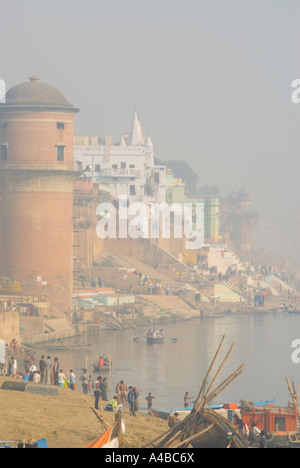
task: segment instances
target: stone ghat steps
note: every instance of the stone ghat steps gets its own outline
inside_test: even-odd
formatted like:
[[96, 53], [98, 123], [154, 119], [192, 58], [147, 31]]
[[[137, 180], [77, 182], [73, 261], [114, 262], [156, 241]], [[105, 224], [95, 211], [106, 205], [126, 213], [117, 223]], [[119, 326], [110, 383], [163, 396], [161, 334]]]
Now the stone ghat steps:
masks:
[[193, 309], [184, 301], [177, 296], [171, 296], [151, 295], [145, 296], [139, 296], [139, 298], [143, 300], [143, 302], [149, 305], [152, 305], [155, 310], [159, 311], [166, 311], [170, 313], [174, 313], [179, 314], [183, 316], [193, 316], [198, 313], [198, 312]]

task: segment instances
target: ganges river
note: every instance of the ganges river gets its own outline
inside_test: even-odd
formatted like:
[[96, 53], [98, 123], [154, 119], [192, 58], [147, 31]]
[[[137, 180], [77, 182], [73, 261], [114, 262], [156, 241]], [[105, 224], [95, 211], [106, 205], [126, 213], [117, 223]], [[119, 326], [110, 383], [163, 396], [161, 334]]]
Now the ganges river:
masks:
[[[255, 401], [276, 399], [276, 405], [286, 405], [290, 398], [285, 377], [295, 381], [296, 387], [300, 381], [300, 364], [294, 364], [292, 360], [292, 342], [300, 336], [300, 315], [280, 315], [223, 316], [225, 318], [203, 319], [165, 324], [165, 343], [148, 345], [145, 339], [147, 328], [141, 328], [119, 331], [99, 331], [97, 336], [88, 336], [77, 338], [77, 343], [91, 343], [91, 350], [48, 352], [41, 348], [36, 352], [36, 361], [40, 358], [39, 353], [51, 355], [51, 359], [57, 356], [68, 379], [70, 368], [75, 371], [78, 391], [82, 391], [79, 379], [87, 359], [89, 374], [96, 378], [92, 364], [104, 353], [112, 357], [111, 396], [113, 396], [117, 382], [123, 380], [129, 385], [136, 386], [140, 393], [140, 410], [146, 409], [145, 399], [149, 391], [155, 398], [153, 406], [157, 410], [183, 408], [183, 394], [188, 391], [191, 396], [197, 396], [202, 382], [221, 340], [222, 336], [226, 335], [218, 365], [223, 359], [234, 341], [235, 345], [229, 359], [224, 367], [217, 384], [224, 380], [242, 364], [245, 364], [243, 374], [220, 395], [214, 403], [238, 402], [242, 399]], [[65, 343], [75, 343], [74, 339]], [[110, 373], [101, 373], [107, 377]]]

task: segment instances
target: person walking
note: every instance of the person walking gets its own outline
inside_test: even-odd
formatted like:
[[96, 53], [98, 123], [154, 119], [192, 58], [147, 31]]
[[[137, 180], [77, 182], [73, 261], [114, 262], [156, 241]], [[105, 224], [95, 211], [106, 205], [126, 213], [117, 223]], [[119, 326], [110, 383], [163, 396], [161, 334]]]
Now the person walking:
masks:
[[129, 390], [127, 397], [128, 402], [129, 406], [130, 414], [132, 416], [136, 416], [136, 413], [137, 407], [136, 403], [138, 396], [136, 392], [132, 386], [131, 387], [130, 385]]
[[84, 369], [83, 374], [80, 378], [80, 379], [82, 382], [83, 393], [86, 394], [88, 394], [88, 391], [89, 377], [87, 373], [87, 369]]

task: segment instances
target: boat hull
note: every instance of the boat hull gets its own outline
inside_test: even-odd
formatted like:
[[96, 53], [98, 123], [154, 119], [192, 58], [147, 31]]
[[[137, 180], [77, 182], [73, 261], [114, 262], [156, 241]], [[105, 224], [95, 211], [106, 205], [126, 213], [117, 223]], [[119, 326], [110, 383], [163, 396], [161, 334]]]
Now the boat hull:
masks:
[[105, 372], [109, 371], [110, 367], [111, 366], [104, 366], [94, 365], [94, 371], [97, 372]]
[[163, 338], [147, 337], [147, 342], [148, 344], [152, 344], [163, 343], [164, 342], [164, 338]]

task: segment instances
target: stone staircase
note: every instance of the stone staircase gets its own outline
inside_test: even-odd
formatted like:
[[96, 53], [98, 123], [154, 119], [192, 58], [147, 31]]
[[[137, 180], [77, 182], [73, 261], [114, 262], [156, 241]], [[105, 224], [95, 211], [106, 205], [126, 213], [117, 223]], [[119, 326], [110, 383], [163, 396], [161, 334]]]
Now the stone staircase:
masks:
[[236, 303], [245, 302], [245, 300], [236, 286], [230, 283], [221, 283], [219, 284], [215, 284], [214, 287], [214, 296], [217, 301], [222, 303], [223, 302], [234, 302]]
[[191, 307], [183, 300], [179, 296], [146, 295], [142, 295], [144, 296], [139, 296], [146, 306], [150, 306], [157, 315], [158, 310], [160, 313], [167, 313], [179, 315], [184, 318], [188, 318], [192, 317], [196, 315], [198, 316], [198, 311], [196, 311]]

